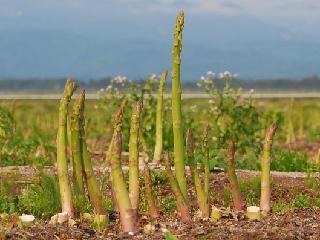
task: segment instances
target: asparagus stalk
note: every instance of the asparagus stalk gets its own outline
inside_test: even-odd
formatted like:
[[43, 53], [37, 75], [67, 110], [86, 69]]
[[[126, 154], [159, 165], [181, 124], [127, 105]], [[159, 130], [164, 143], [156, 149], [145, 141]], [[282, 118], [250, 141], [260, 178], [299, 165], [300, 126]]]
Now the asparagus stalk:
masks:
[[304, 113], [303, 106], [301, 103], [299, 110], [299, 138], [301, 139], [305, 138], [304, 125]]
[[139, 137], [140, 121], [140, 117], [142, 109], [142, 100], [138, 100], [134, 109], [132, 113], [131, 122], [130, 132], [129, 147], [129, 194], [132, 206], [135, 211], [137, 211], [139, 206]]
[[71, 148], [71, 154], [72, 156], [73, 170], [74, 188], [76, 195], [83, 196], [85, 192], [83, 178], [84, 178], [83, 173], [82, 156], [81, 152], [80, 129], [80, 112], [83, 107], [84, 100], [83, 99], [83, 95], [79, 94], [74, 105], [73, 110], [70, 121], [70, 125], [71, 129], [70, 128]]
[[261, 191], [260, 208], [262, 212], [266, 213], [270, 212], [271, 208], [270, 199], [271, 194], [270, 183], [270, 176], [271, 154], [271, 150], [274, 136], [277, 128], [277, 124], [273, 123], [270, 127], [266, 134], [264, 146], [263, 151], [263, 157], [261, 163]]
[[163, 97], [166, 79], [168, 74], [168, 71], [164, 71], [161, 76], [158, 93], [157, 99], [157, 103], [156, 122], [156, 133], [155, 146], [153, 160], [154, 163], [159, 164], [161, 159], [162, 150], [163, 144], [163, 115], [164, 111], [163, 102]]
[[291, 98], [288, 112], [287, 117], [288, 117], [287, 122], [288, 122], [287, 133], [287, 141], [285, 142], [289, 143], [294, 142], [296, 139], [294, 128], [293, 119], [293, 110], [294, 102], [294, 98]]
[[170, 162], [169, 153], [170, 152], [166, 151], [164, 157], [165, 162], [166, 174], [173, 192], [177, 201], [177, 205], [180, 217], [182, 221], [187, 222], [191, 221], [191, 218], [190, 213], [188, 207], [188, 203], [184, 197], [179, 186], [177, 181], [174, 176], [172, 172]]
[[145, 194], [147, 201], [148, 209], [150, 217], [154, 218], [155, 219], [159, 217], [160, 217], [160, 213], [158, 209], [157, 208], [155, 199], [152, 188], [151, 174], [149, 168], [147, 159], [145, 159], [144, 162], [144, 174], [145, 190]]
[[[128, 102], [128, 98], [124, 98], [122, 102], [120, 107], [116, 113], [114, 118], [115, 122], [113, 134], [110, 142], [109, 145], [106, 158], [106, 162], [108, 165], [109, 161], [109, 160], [112, 154], [112, 150], [114, 141], [114, 137], [116, 134], [116, 132], [120, 130], [121, 132], [122, 126], [122, 121], [125, 107], [127, 106]], [[119, 121], [121, 122], [116, 122]], [[119, 129], [116, 129], [117, 128]]]
[[67, 212], [69, 216], [73, 216], [74, 212], [72, 201], [72, 196], [70, 184], [68, 176], [68, 159], [67, 152], [68, 154], [67, 145], [67, 128], [68, 108], [72, 95], [76, 88], [76, 84], [72, 81], [69, 78], [66, 83], [64, 92], [62, 97], [60, 101], [59, 114], [59, 124], [57, 138], [57, 166], [59, 183], [60, 191], [60, 199], [62, 208], [62, 212]]
[[120, 159], [121, 159], [122, 143], [122, 139], [121, 132], [117, 132], [114, 138], [114, 143], [112, 155], [110, 161], [112, 179], [113, 189], [115, 196], [120, 212], [120, 219], [122, 227], [123, 232], [133, 232], [133, 233], [137, 231], [136, 220], [136, 215], [137, 213], [135, 209], [133, 209], [129, 196], [129, 195], [123, 175]]
[[115, 196], [113, 196], [116, 201], [116, 205], [119, 209], [120, 213], [120, 219], [123, 232], [131, 232], [135, 233], [137, 230], [137, 226], [136, 222], [137, 218], [137, 210], [133, 209], [127, 188], [122, 170], [121, 163], [122, 139], [122, 133], [121, 135], [122, 127], [122, 121], [124, 112], [124, 108], [127, 104], [127, 100], [124, 101], [119, 109], [116, 114], [115, 119], [112, 149], [110, 160], [112, 190]]
[[209, 126], [207, 123], [205, 130], [204, 138], [203, 142], [203, 146], [205, 158], [205, 165], [204, 163], [205, 169], [205, 175], [204, 186], [204, 190], [207, 196], [208, 196], [209, 192], [209, 184], [210, 172], [209, 155], [208, 137]]
[[94, 174], [93, 167], [90, 159], [88, 155], [88, 153], [86, 141], [85, 126], [84, 107], [85, 95], [85, 91], [83, 90], [80, 94], [79, 98], [81, 103], [80, 116], [79, 120], [80, 122], [80, 142], [81, 146], [82, 160], [85, 176], [85, 178], [89, 195], [89, 198], [95, 214], [100, 215], [104, 215], [106, 214], [106, 210], [103, 203], [103, 199], [98, 183]]
[[241, 211], [245, 209], [245, 203], [242, 198], [237, 178], [235, 171], [235, 164], [234, 160], [235, 150], [235, 145], [233, 141], [231, 140], [228, 145], [227, 167], [228, 176], [229, 178], [230, 186], [232, 197], [234, 207], [236, 211]]
[[182, 10], [177, 17], [174, 32], [173, 57], [172, 83], [172, 119], [174, 139], [174, 161], [177, 181], [184, 197], [188, 202], [187, 188], [185, 172], [184, 153], [184, 143], [181, 116], [181, 91], [180, 74], [181, 56], [180, 58], [182, 47], [182, 33], [184, 25], [184, 13]]
[[[114, 139], [117, 132], [121, 132], [122, 128], [122, 124], [124, 111], [128, 103], [128, 99], [126, 98], [124, 98], [119, 109], [117, 111], [114, 118], [115, 123], [114, 125], [114, 129], [111, 141], [110, 141], [108, 149], [106, 156], [106, 163], [109, 164], [110, 164], [110, 157], [111, 159], [114, 143]], [[119, 207], [116, 199], [115, 198], [115, 191], [113, 188], [112, 179], [112, 175], [110, 176], [111, 186], [111, 194], [113, 205], [113, 207], [114, 211], [119, 212]]]
[[197, 200], [198, 205], [202, 215], [205, 219], [209, 217], [209, 212], [208, 195], [205, 191], [201, 182], [201, 180], [199, 172], [197, 167], [197, 163], [195, 162], [194, 155], [194, 145], [192, 132], [189, 128], [187, 132], [186, 143], [186, 151], [187, 159], [190, 165], [190, 168], [193, 180], [193, 183], [195, 187]]

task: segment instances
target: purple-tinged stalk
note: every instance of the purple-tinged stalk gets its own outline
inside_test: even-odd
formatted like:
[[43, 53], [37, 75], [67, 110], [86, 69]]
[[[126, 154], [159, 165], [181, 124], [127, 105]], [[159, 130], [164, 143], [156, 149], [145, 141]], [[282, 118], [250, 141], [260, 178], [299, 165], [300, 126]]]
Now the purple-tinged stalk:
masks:
[[174, 176], [171, 169], [170, 158], [169, 153], [167, 150], [164, 154], [164, 159], [165, 163], [166, 173], [168, 179], [172, 190], [175, 196], [177, 203], [178, 210], [180, 217], [181, 220], [185, 222], [187, 222], [191, 221], [191, 216], [188, 207], [188, 203], [184, 197], [180, 188], [177, 181]]
[[[110, 165], [110, 158], [112, 157], [112, 153], [114, 144], [114, 140], [117, 133], [122, 131], [124, 110], [128, 103], [128, 98], [124, 98], [121, 104], [114, 117], [114, 129], [112, 137], [110, 142], [109, 145], [106, 156], [106, 164], [109, 165]], [[113, 188], [112, 179], [112, 175], [110, 176], [111, 186], [111, 196], [113, 204], [113, 209], [115, 212], [119, 212], [119, 207], [116, 199], [115, 198], [115, 192]]]
[[112, 153], [110, 158], [111, 176], [112, 189], [114, 194], [114, 198], [119, 209], [120, 213], [120, 220], [123, 232], [133, 233], [137, 232], [137, 209], [133, 208], [129, 194], [124, 177], [121, 164], [122, 140], [122, 121], [124, 112], [124, 108], [125, 104], [120, 107], [120, 108], [115, 117], [114, 135], [113, 140]]
[[273, 139], [277, 128], [277, 124], [273, 123], [268, 130], [266, 134], [263, 150], [263, 156], [261, 162], [261, 193], [260, 204], [260, 208], [262, 212], [266, 213], [270, 212], [271, 208], [270, 198], [271, 198], [270, 180], [270, 176], [271, 154], [271, 150], [273, 142]]
[[230, 140], [228, 145], [227, 156], [227, 170], [230, 184], [230, 188], [234, 207], [236, 211], [241, 211], [245, 210], [246, 205], [242, 198], [241, 194], [240, 189], [235, 171], [235, 158], [234, 160], [235, 154], [235, 143], [231, 140]]
[[147, 200], [148, 212], [148, 213], [152, 219], [153, 218], [156, 219], [160, 217], [160, 212], [157, 207], [155, 198], [153, 192], [152, 186], [151, 173], [149, 168], [147, 159], [145, 159], [144, 162], [144, 171], [143, 173], [145, 185], [145, 196]]

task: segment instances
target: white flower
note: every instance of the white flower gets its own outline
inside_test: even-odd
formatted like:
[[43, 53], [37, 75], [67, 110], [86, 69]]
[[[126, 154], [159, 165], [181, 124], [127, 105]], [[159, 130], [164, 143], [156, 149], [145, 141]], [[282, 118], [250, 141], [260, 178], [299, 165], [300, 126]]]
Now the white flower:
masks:
[[215, 75], [215, 73], [211, 71], [207, 71], [207, 76], [212, 77], [216, 76]]
[[254, 93], [254, 89], [250, 89], [250, 94], [253, 94]]
[[213, 83], [213, 80], [211, 79], [206, 78], [204, 81], [205, 83], [209, 84]]
[[121, 84], [126, 83], [128, 80], [128, 78], [124, 76], [119, 76], [121, 75], [114, 77], [111, 81], [112, 83]]
[[203, 76], [201, 76], [201, 80], [204, 81], [206, 78]]
[[157, 79], [157, 75], [156, 74], [152, 74], [150, 77], [150, 80], [156, 80]]
[[223, 73], [219, 73], [219, 77], [220, 79], [229, 78], [237, 77], [239, 75], [235, 74], [232, 74], [232, 73], [228, 71], [224, 71]]

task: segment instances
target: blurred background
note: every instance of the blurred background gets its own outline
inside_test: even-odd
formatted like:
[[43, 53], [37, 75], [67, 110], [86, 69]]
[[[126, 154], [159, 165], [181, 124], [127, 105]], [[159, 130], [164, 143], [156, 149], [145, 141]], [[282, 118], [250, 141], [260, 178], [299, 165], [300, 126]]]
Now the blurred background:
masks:
[[320, 24], [320, 2], [316, 0], [271, 0], [267, 1], [247, 0], [152, 0], [58, 0], [0, 0], [1, 5], [0, 12], [0, 91], [30, 91], [34, 89], [53, 91], [62, 89], [66, 77], [73, 77], [86, 83], [91, 80], [90, 88], [94, 90], [106, 85], [107, 80], [117, 75], [124, 75], [133, 80], [145, 79], [148, 75], [154, 73], [158, 74], [171, 67], [172, 32], [176, 15], [181, 8], [185, 11], [186, 17], [183, 45], [182, 82], [192, 88], [194, 83], [209, 70], [215, 72], [230, 71], [238, 74], [245, 88], [276, 88], [285, 84], [284, 88], [309, 88], [313, 90], [318, 89], [320, 62], [320, 32], [316, 30]]

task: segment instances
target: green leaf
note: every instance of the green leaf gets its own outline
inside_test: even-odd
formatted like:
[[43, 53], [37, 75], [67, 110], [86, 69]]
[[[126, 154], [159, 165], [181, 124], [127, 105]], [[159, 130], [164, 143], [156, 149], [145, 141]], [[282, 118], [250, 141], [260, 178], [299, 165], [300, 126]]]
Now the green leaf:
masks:
[[179, 239], [175, 236], [169, 231], [167, 232], [166, 233], [166, 240], [177, 240]]

